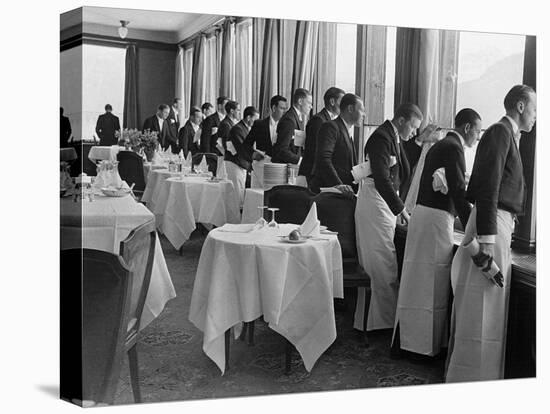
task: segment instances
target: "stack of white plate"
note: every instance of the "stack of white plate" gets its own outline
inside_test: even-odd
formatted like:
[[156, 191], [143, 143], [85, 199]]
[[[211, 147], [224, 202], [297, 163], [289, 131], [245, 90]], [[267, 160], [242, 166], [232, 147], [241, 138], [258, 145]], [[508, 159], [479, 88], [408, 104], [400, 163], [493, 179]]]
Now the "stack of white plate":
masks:
[[264, 189], [268, 190], [274, 186], [279, 185], [283, 185], [287, 184], [287, 164], [281, 163], [264, 163], [263, 179]]

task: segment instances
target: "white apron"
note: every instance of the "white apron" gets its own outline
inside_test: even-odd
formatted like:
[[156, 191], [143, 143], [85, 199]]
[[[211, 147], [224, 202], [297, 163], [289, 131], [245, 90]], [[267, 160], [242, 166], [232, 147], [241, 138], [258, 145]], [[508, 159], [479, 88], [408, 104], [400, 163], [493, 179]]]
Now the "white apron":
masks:
[[425, 355], [433, 356], [439, 354], [441, 347], [447, 347], [448, 337], [448, 325], [447, 321], [450, 286], [451, 265], [453, 249], [453, 230], [454, 218], [449, 212], [416, 204], [409, 223], [400, 284], [394, 331], [399, 323], [400, 347], [401, 349]]
[[242, 168], [234, 163], [230, 161], [224, 161], [227, 173], [228, 178], [233, 184], [235, 190], [238, 196], [239, 203], [239, 207], [242, 207], [244, 201], [244, 197], [246, 178], [246, 170]]
[[[396, 252], [393, 240], [395, 232], [396, 218], [376, 189], [373, 178], [367, 178], [362, 181], [358, 196], [355, 214], [356, 235], [359, 263], [371, 277], [371, 289], [372, 293], [369, 310], [367, 325], [367, 330], [371, 330], [392, 328], [394, 323], [398, 291], [398, 270]], [[359, 288], [353, 328], [363, 330], [363, 323], [365, 296], [365, 288]]]
[[[494, 258], [504, 277], [504, 287], [500, 288], [485, 278], [463, 246], [459, 248], [452, 263], [451, 282], [454, 295], [451, 324], [451, 334], [449, 342], [449, 352], [447, 362], [446, 382], [454, 382], [501, 379], [504, 375], [504, 370], [508, 307], [511, 277], [511, 236], [513, 229], [513, 217], [511, 213], [498, 209], [497, 214], [497, 234], [494, 249]], [[468, 221], [465, 232], [465, 241], [476, 235], [476, 208], [474, 207]]]

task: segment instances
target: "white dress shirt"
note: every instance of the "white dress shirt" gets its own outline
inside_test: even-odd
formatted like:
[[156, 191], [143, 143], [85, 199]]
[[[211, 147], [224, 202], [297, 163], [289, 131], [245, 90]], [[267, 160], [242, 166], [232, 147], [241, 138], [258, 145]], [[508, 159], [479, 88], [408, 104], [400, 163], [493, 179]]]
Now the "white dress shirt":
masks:
[[159, 131], [162, 131], [163, 127], [164, 119], [161, 119], [163, 118], [157, 116], [157, 118], [159, 125]]
[[276, 131], [278, 123], [278, 121], [276, 121], [272, 118], [271, 114], [269, 118], [269, 122], [270, 138], [273, 145], [274, 145], [277, 139], [277, 135]]

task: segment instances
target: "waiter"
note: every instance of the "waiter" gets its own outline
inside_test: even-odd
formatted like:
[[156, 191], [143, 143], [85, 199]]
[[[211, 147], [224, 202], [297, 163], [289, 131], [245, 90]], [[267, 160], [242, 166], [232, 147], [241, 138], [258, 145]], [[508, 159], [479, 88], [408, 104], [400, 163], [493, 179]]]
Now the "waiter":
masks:
[[[421, 110], [414, 104], [407, 103], [399, 106], [395, 112], [393, 119], [385, 121], [369, 138], [365, 147], [365, 159], [369, 159], [371, 174], [363, 180], [360, 187], [355, 214], [356, 234], [360, 264], [371, 277], [371, 289], [372, 293], [366, 328], [368, 331], [393, 328], [398, 294], [398, 268], [395, 247], [393, 242], [397, 218], [406, 223], [410, 218], [398, 193], [399, 185], [409, 177], [409, 165], [401, 143], [411, 138], [419, 127], [423, 117]], [[354, 327], [363, 330], [365, 290], [361, 288], [358, 293]]]
[[503, 378], [506, 342], [506, 333], [511, 274], [511, 237], [514, 225], [514, 216], [523, 212], [524, 202], [524, 186], [523, 169], [519, 151], [519, 142], [521, 131], [530, 132], [536, 120], [536, 93], [530, 86], [516, 85], [507, 94], [504, 100], [506, 115], [498, 122], [489, 127], [483, 135], [478, 146], [467, 194], [468, 199], [474, 204], [464, 235], [465, 244], [475, 237], [480, 244], [480, 252], [493, 258], [500, 269], [503, 277], [503, 288], [484, 277], [464, 247], [459, 247], [451, 267], [451, 283], [454, 295], [449, 352], [447, 363], [446, 382], [491, 380]]
[[417, 203], [411, 216], [408, 228], [398, 300], [392, 347], [392, 354], [399, 354], [399, 348], [408, 351], [429, 356], [436, 356], [442, 348], [447, 347], [448, 337], [448, 305], [450, 289], [450, 273], [454, 242], [453, 237], [455, 216], [458, 215], [465, 229], [471, 208], [466, 198], [465, 168], [464, 146], [472, 147], [479, 137], [481, 130], [481, 119], [478, 113], [472, 109], [468, 108], [460, 110], [455, 118], [455, 129], [449, 132], [446, 137], [432, 146], [427, 152], [419, 186]]

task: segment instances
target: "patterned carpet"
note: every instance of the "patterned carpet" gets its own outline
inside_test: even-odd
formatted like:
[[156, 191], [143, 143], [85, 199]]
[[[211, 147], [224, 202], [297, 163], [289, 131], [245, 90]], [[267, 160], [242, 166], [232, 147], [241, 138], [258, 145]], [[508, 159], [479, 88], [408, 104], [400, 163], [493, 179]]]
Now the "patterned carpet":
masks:
[[[169, 270], [178, 296], [168, 303], [163, 313], [142, 331], [138, 346], [141, 391], [144, 402], [154, 402], [289, 393], [442, 383], [444, 360], [417, 361], [405, 358], [397, 360], [389, 359], [391, 332], [385, 331], [370, 334], [370, 347], [365, 347], [361, 336], [352, 327], [352, 312], [355, 299], [353, 290], [346, 292], [345, 309], [336, 312], [338, 338], [318, 361], [310, 374], [306, 371], [297, 351], [293, 353], [291, 375], [284, 375], [284, 357], [285, 343], [282, 337], [274, 332], [260, 319], [255, 322], [254, 347], [240, 340], [231, 340], [230, 368], [223, 377], [216, 365], [202, 352], [202, 333], [189, 322], [188, 316], [190, 300], [201, 247], [205, 237], [204, 232], [196, 230], [185, 245], [181, 256], [163, 236], [161, 241]], [[130, 382], [127, 359], [125, 358], [115, 400], [116, 404], [134, 403]]]

